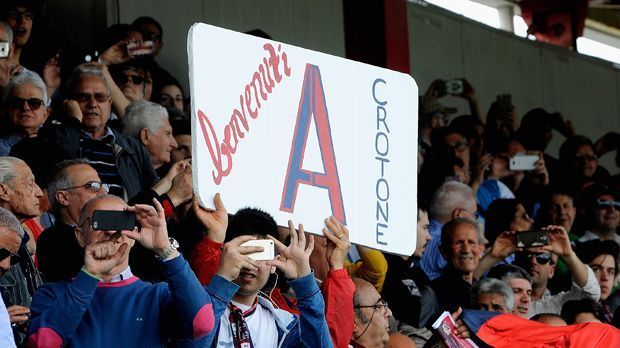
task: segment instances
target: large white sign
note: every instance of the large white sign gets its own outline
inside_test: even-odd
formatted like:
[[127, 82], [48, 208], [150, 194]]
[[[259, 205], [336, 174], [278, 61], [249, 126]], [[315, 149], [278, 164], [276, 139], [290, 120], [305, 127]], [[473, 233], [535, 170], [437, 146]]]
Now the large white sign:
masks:
[[306, 231], [320, 234], [326, 217], [333, 215], [349, 227], [351, 242], [402, 255], [411, 255], [415, 248], [417, 180], [417, 85], [409, 75], [204, 24], [196, 24], [189, 30], [188, 43], [192, 112], [194, 184], [203, 205], [213, 207], [213, 195], [219, 191], [230, 213], [244, 207], [258, 207], [273, 215], [278, 224], [286, 226], [288, 219], [304, 224]]

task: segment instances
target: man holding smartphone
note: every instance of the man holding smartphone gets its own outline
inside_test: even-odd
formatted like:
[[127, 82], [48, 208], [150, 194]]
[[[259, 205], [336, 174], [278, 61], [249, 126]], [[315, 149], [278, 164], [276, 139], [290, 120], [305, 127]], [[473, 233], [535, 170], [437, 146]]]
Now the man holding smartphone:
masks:
[[[491, 267], [515, 252], [515, 264], [526, 270], [532, 279], [532, 302], [529, 308], [528, 318], [540, 313], [550, 313], [559, 314], [564, 303], [570, 300], [588, 298], [598, 302], [600, 295], [600, 288], [594, 273], [590, 267], [586, 265], [578, 258], [571, 245], [568, 235], [564, 227], [550, 225], [545, 228], [548, 238], [548, 245], [533, 247], [518, 248], [516, 240], [517, 232], [504, 232], [498, 236], [491, 249], [481, 260], [479, 265], [473, 274], [480, 276], [488, 271]], [[564, 261], [568, 268], [573, 280], [572, 289], [552, 295], [547, 288], [548, 280], [553, 277], [558, 257]]]
[[[167, 338], [186, 340], [199, 339], [212, 331], [216, 319], [213, 314], [212, 299], [201, 286], [187, 263], [176, 250], [178, 243], [168, 237], [163, 207], [154, 199], [154, 207], [147, 205], [128, 206], [122, 199], [108, 194], [92, 198], [82, 210], [76, 236], [81, 246], [85, 248], [84, 267], [72, 281], [44, 284], [35, 295], [31, 307], [32, 315], [29, 325], [29, 342], [31, 346], [59, 347], [63, 345], [97, 347], [159, 347], [165, 343]], [[129, 251], [136, 241], [162, 259], [166, 282], [153, 284], [144, 282], [132, 274], [128, 264]], [[94, 228], [93, 217], [96, 211], [104, 211], [108, 214], [131, 212], [142, 229], [102, 230]], [[214, 301], [223, 301], [230, 298], [227, 294], [215, 291]], [[101, 221], [98, 226], [105, 225], [111, 221]]]
[[[208, 230], [207, 237], [194, 249], [192, 264], [201, 279], [212, 270], [214, 261], [219, 257], [219, 267], [216, 274], [210, 280], [207, 287], [208, 292], [219, 290], [232, 294], [232, 300], [225, 304], [219, 303], [213, 308], [217, 319], [215, 329], [205, 340], [204, 347], [328, 347], [332, 345], [325, 317], [325, 305], [319, 288], [314, 278], [309, 259], [314, 247], [314, 238], [309, 236], [307, 246], [302, 224], [298, 226], [300, 231], [295, 230], [293, 223], [289, 221], [290, 244], [286, 246], [277, 239], [278, 233], [277, 225], [270, 215], [260, 210], [247, 208], [237, 212], [228, 227], [228, 216], [220, 196], [216, 194], [214, 201], [216, 210], [209, 211], [198, 206], [197, 197], [194, 202], [194, 208], [198, 217]], [[269, 299], [259, 294], [276, 268], [281, 270], [297, 297], [297, 308], [300, 314], [294, 314], [275, 307]], [[261, 246], [244, 246], [243, 243], [257, 239], [268, 239], [274, 242], [279, 254], [274, 260], [255, 260], [249, 256], [253, 253], [263, 251]], [[219, 252], [209, 252], [210, 248], [224, 241], [225, 235], [231, 240], [222, 246]]]

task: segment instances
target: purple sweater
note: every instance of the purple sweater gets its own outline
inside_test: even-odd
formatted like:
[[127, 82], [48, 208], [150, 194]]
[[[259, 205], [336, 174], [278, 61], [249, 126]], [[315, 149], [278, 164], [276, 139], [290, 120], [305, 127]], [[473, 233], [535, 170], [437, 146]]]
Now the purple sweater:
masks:
[[29, 345], [40, 347], [58, 347], [67, 344], [73, 347], [158, 347], [169, 337], [184, 339], [195, 339], [203, 337], [212, 331], [215, 323], [210, 295], [203, 289], [186, 261], [180, 256], [164, 263], [165, 274], [168, 282], [151, 284], [134, 277], [115, 283], [106, 283], [100, 282], [82, 271], [70, 282], [47, 283], [38, 289], [33, 299], [31, 307], [32, 316], [29, 322]]

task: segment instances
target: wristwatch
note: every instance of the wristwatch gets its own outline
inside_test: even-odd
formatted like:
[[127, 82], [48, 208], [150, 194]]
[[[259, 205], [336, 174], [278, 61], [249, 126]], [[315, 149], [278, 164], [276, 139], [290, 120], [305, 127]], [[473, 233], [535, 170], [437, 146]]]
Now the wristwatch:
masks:
[[170, 246], [163, 251], [160, 255], [157, 255], [158, 258], [163, 261], [167, 259], [171, 254], [179, 248], [179, 243], [173, 238], [168, 238], [170, 242]]

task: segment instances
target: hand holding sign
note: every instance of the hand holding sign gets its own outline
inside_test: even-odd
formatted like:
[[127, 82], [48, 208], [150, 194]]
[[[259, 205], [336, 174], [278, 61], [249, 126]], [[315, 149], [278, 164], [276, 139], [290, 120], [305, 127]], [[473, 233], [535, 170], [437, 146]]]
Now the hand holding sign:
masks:
[[330, 270], [336, 270], [344, 268], [344, 263], [347, 257], [351, 244], [349, 240], [349, 232], [347, 228], [333, 216], [332, 216], [324, 220], [327, 228], [323, 228], [323, 233], [327, 240], [327, 246], [325, 255], [327, 261], [330, 266]]
[[214, 198], [214, 204], [217, 209], [212, 210], [201, 207], [199, 203], [199, 199], [197, 194], [194, 195], [193, 202], [193, 208], [197, 217], [199, 220], [207, 230], [207, 237], [211, 240], [218, 243], [223, 243], [225, 239], [227, 226], [228, 226], [228, 214], [219, 193], [217, 193]]

